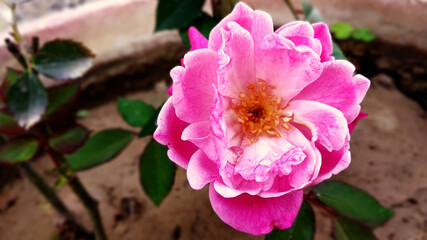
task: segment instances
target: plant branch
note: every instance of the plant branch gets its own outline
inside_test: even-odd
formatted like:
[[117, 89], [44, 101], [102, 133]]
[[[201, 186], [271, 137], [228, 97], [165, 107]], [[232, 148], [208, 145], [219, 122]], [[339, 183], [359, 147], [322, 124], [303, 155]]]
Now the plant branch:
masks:
[[97, 240], [107, 240], [98, 207], [98, 203], [95, 199], [94, 200], [81, 183], [77, 176], [69, 169], [65, 159], [51, 148], [47, 139], [48, 139], [50, 134], [48, 126], [41, 124], [39, 128], [39, 133], [41, 141], [52, 160], [57, 167], [58, 171], [61, 175], [67, 179], [67, 183], [82, 203], [88, 212], [92, 221], [94, 228], [95, 235]]
[[78, 197], [85, 207], [89, 213], [91, 219], [94, 225], [95, 235], [97, 240], [106, 240], [107, 238], [102, 224], [102, 220], [99, 211], [98, 206], [98, 202], [90, 196], [86, 189], [84, 187], [76, 176], [73, 176], [69, 181], [68, 183], [71, 188]]
[[82, 235], [91, 236], [91, 234], [82, 226], [76, 221], [74, 216], [68, 209], [56, 193], [36, 171], [31, 165], [30, 163], [24, 162], [19, 165], [22, 172], [27, 176], [30, 181], [48, 201], [55, 209], [59, 214], [73, 225], [75, 226], [77, 231]]
[[297, 13], [291, 1], [292, 0], [284, 0], [286, 4], [290, 10], [295, 19], [295, 20], [299, 20], [298, 14]]

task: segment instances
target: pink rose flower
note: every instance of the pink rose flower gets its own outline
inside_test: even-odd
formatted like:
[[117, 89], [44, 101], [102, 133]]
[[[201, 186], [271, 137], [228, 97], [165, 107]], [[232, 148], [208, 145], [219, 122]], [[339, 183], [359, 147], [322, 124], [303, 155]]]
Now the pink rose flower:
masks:
[[192, 27], [189, 32], [192, 49], [184, 57], [182, 66], [175, 67], [171, 72], [174, 87], [170, 89], [171, 96], [165, 104], [158, 118], [158, 127], [153, 136], [157, 141], [169, 147], [168, 154], [171, 160], [187, 170], [187, 178], [192, 188], [200, 189], [209, 183], [210, 199], [213, 209], [222, 220], [237, 230], [256, 235], [269, 233], [273, 228], [284, 229], [291, 227], [303, 200], [303, 188], [316, 184], [347, 168], [350, 162], [349, 142], [350, 138], [349, 127], [359, 115], [361, 103], [370, 85], [369, 80], [360, 75], [353, 76], [355, 68], [350, 62], [333, 59], [331, 38], [327, 25], [323, 23], [313, 24], [301, 21], [288, 24], [274, 31], [271, 17], [267, 13], [253, 10], [243, 3], [238, 3], [232, 13], [221, 21], [211, 32], [208, 41]]

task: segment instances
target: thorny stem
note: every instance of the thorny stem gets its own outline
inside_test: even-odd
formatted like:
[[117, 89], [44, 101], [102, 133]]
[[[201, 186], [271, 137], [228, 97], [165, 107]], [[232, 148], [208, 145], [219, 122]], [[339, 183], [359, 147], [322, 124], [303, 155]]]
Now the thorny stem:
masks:
[[298, 14], [297, 13], [291, 1], [292, 0], [284, 0], [291, 12], [295, 19], [295, 20], [299, 20]]
[[55, 164], [60, 174], [68, 180], [67, 182], [70, 187], [77, 196], [84, 206], [88, 212], [93, 223], [96, 240], [107, 240], [98, 207], [98, 203], [87, 191], [81, 183], [77, 176], [68, 169], [65, 159], [51, 148], [47, 140], [49, 136], [49, 130], [46, 125], [40, 125], [39, 133], [40, 135], [41, 141], [52, 160]]
[[24, 162], [19, 165], [22, 172], [27, 176], [30, 181], [48, 201], [56, 210], [60, 215], [75, 226], [77, 231], [82, 235], [89, 236], [91, 235], [84, 227], [77, 223], [74, 216], [68, 209], [56, 193], [46, 182], [37, 172], [31, 165], [30, 163]]
[[68, 183], [71, 188], [78, 197], [83, 204], [87, 210], [94, 225], [94, 229], [96, 238], [98, 240], [106, 240], [107, 238], [102, 224], [102, 220], [99, 211], [98, 206], [98, 202], [94, 199], [91, 197], [78, 178], [74, 175], [71, 179], [69, 179]]

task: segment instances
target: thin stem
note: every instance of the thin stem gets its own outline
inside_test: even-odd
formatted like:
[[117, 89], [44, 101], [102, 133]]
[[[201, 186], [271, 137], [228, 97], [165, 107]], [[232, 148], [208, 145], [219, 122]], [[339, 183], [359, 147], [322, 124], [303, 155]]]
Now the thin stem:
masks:
[[21, 170], [23, 171], [30, 181], [43, 195], [49, 202], [64, 218], [69, 219], [74, 219], [73, 215], [72, 214], [67, 208], [60, 198], [58, 197], [56, 193], [45, 181], [35, 170], [29, 163], [25, 162], [23, 162], [23, 163], [19, 165]]
[[[12, 36], [17, 46], [19, 46], [22, 44], [26, 45], [25, 44], [25, 40], [19, 30], [18, 25], [17, 17], [15, 9], [16, 9], [16, 4], [12, 3], [13, 4], [8, 4], [5, 0], [1, 0], [5, 5], [9, 7], [12, 15], [12, 20], [11, 24], [12, 32]], [[27, 70], [32, 70], [32, 67], [29, 54], [26, 50], [25, 47], [16, 47], [18, 54], [15, 53], [10, 50], [9, 47], [12, 44], [8, 44], [8, 48], [10, 52], [14, 55], [23, 67]]]
[[76, 194], [87, 210], [94, 225], [95, 235], [97, 240], [106, 240], [107, 238], [102, 224], [102, 220], [98, 209], [98, 202], [90, 196], [86, 189], [84, 187], [76, 176], [73, 176], [69, 181], [68, 183], [71, 188]]
[[41, 124], [39, 128], [39, 133], [42, 145], [44, 145], [45, 149], [54, 163], [57, 167], [59, 173], [68, 180], [68, 184], [73, 191], [77, 196], [84, 206], [88, 212], [92, 221], [94, 228], [95, 236], [97, 240], [107, 240], [98, 207], [98, 203], [95, 199], [94, 200], [81, 183], [77, 176], [67, 167], [66, 161], [63, 156], [54, 151], [50, 146], [47, 140], [50, 134], [48, 126]]
[[289, 0], [284, 0], [291, 12], [295, 19], [295, 20], [299, 20], [298, 14], [297, 13], [291, 1]]
[[76, 228], [76, 232], [80, 236], [85, 236], [91, 238], [93, 235], [86, 230], [88, 229], [85, 228], [76, 221], [74, 216], [68, 209], [56, 193], [37, 172], [31, 165], [30, 163], [24, 162], [19, 165], [22, 172], [27, 176], [30, 181], [48, 201], [62, 217]]

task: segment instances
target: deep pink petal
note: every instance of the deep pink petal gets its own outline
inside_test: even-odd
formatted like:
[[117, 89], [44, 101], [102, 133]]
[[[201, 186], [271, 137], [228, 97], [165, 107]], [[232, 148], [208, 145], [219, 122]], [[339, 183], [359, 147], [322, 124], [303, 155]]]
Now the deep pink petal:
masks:
[[349, 166], [351, 160], [351, 156], [349, 150], [349, 144], [347, 143], [343, 148], [337, 151], [331, 151], [326, 150], [323, 146], [318, 146], [319, 151], [321, 152], [322, 158], [321, 162], [322, 162], [318, 177], [311, 183], [312, 185], [317, 184], [325, 180], [330, 178], [333, 174], [337, 174]]
[[322, 63], [323, 62], [331, 60], [331, 57], [333, 50], [332, 40], [330, 32], [328, 27], [327, 24], [323, 23], [316, 23], [312, 25], [312, 26], [314, 30], [314, 38], [319, 40], [322, 46], [322, 51], [320, 56], [321, 58]]
[[209, 112], [212, 104], [213, 96], [212, 84], [216, 84], [217, 79], [216, 70], [218, 69], [217, 60], [217, 55], [214, 51], [207, 49], [200, 49], [187, 53], [184, 57], [185, 68], [181, 67], [175, 67], [171, 72], [171, 76], [174, 82], [173, 89], [173, 103], [175, 107], [178, 118], [190, 123], [201, 121], [209, 119]]
[[191, 187], [196, 190], [202, 189], [205, 185], [219, 178], [219, 174], [217, 165], [210, 159], [200, 150], [198, 150], [192, 156], [188, 165], [187, 174], [187, 178]]
[[357, 124], [359, 120], [360, 120], [367, 117], [368, 115], [362, 111], [360, 111], [359, 115], [355, 118], [357, 119], [352, 120], [354, 121], [352, 122], [348, 125], [350, 133], [352, 133], [352, 132]]
[[207, 48], [208, 46], [208, 40], [194, 27], [190, 27], [188, 31], [188, 35], [191, 46], [191, 49], [188, 51], [193, 51], [198, 49]]
[[322, 66], [319, 57], [312, 50], [308, 49], [304, 50], [296, 49], [295, 45], [289, 40], [274, 34], [270, 34], [263, 39], [259, 55], [255, 57], [256, 61], [256, 72], [257, 78], [263, 79], [269, 84], [275, 87], [273, 94], [279, 97], [282, 97], [282, 103], [285, 104], [307, 86], [318, 78], [322, 71]]
[[264, 198], [257, 196], [252, 196], [248, 194], [243, 194], [233, 198], [224, 198], [216, 192], [212, 185], [210, 187], [210, 200], [213, 208], [221, 220], [228, 224], [237, 230], [255, 235], [267, 234], [271, 232], [273, 228], [284, 229], [291, 227], [301, 205], [303, 197], [303, 192], [302, 190], [289, 193], [280, 197], [272, 198]]
[[239, 93], [245, 91], [248, 83], [255, 81], [254, 45], [253, 40], [249, 32], [234, 22], [229, 22], [225, 28], [221, 29], [222, 37], [222, 45], [219, 51], [218, 56], [219, 68], [217, 72], [218, 74], [218, 90], [222, 95], [234, 97], [239, 95]]
[[323, 103], [333, 107], [341, 111], [344, 115], [348, 123], [350, 123], [358, 116], [360, 109], [360, 103], [363, 99], [370, 84], [369, 80], [359, 75], [353, 77], [353, 73], [355, 69], [353, 65], [347, 61], [340, 60], [330, 61], [323, 63], [323, 71], [320, 77], [301, 91], [293, 100], [308, 100]]
[[347, 122], [342, 113], [338, 110], [330, 106], [318, 102], [301, 100], [292, 100], [286, 110], [289, 115], [293, 114], [293, 122], [306, 126], [311, 132], [313, 137], [312, 142], [318, 141], [329, 151], [341, 149], [346, 142], [346, 139], [349, 133]]
[[172, 98], [169, 98], [163, 107], [159, 114], [157, 121], [158, 126], [153, 136], [158, 142], [169, 147], [168, 154], [167, 152], [169, 158], [178, 165], [186, 169], [189, 161], [191, 157], [197, 149], [195, 145], [190, 142], [180, 140], [182, 132], [189, 124], [177, 118], [174, 107], [172, 103]]

